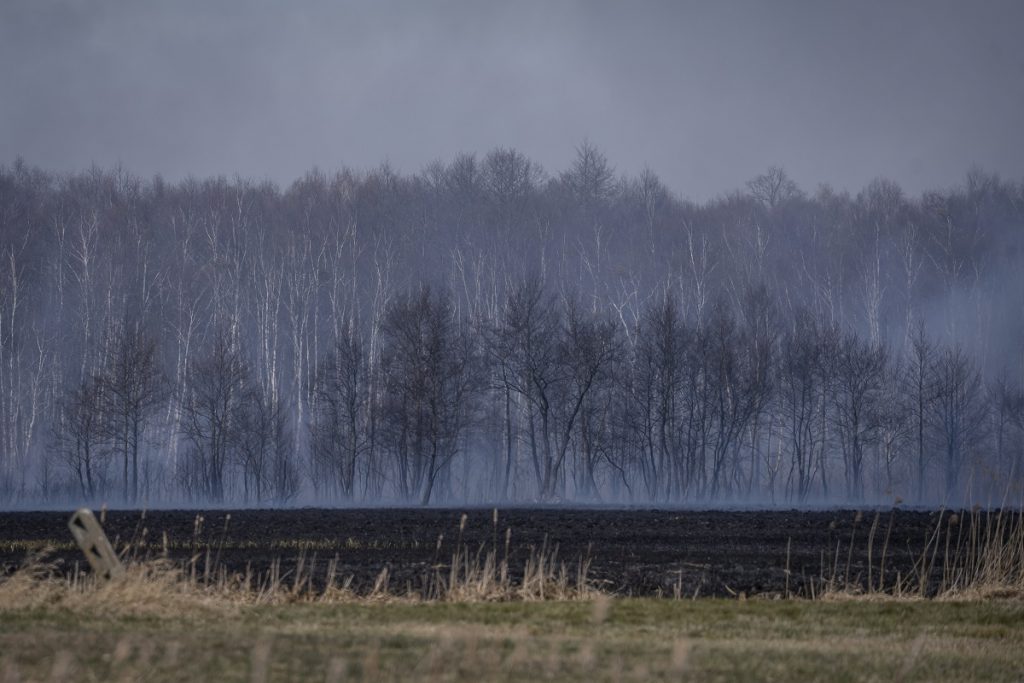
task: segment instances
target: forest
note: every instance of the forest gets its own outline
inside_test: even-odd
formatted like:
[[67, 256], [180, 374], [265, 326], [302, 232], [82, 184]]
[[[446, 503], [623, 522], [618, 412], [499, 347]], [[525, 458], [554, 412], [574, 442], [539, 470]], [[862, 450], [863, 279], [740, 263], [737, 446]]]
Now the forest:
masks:
[[441, 504], [455, 502], [814, 505], [848, 503], [1019, 503], [1024, 492], [1024, 185], [971, 168], [960, 185], [908, 196], [897, 183], [879, 178], [856, 193], [800, 188], [781, 168], [771, 168], [733, 191], [700, 204], [681, 198], [648, 169], [633, 177], [620, 174], [596, 146], [584, 141], [567, 170], [550, 173], [513, 148], [456, 156], [407, 175], [384, 164], [372, 170], [312, 171], [286, 188], [246, 178], [142, 179], [121, 168], [54, 174], [19, 159], [0, 169], [0, 504], [9, 508], [79, 500], [131, 505]]

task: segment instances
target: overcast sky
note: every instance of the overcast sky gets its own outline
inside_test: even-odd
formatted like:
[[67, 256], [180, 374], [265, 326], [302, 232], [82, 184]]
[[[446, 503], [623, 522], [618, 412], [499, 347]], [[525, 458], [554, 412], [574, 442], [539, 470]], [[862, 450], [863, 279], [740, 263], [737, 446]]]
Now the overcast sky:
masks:
[[634, 174], [649, 165], [679, 196], [702, 200], [736, 188], [770, 165], [782, 165], [808, 191], [825, 182], [854, 192], [877, 175], [894, 179], [911, 193], [958, 184], [973, 164], [1024, 181], [1024, 0], [601, 2], [380, 2], [85, 1], [5, 0], [0, 5], [0, 165], [21, 157], [50, 171], [121, 164], [133, 173], [178, 177], [235, 174], [287, 184], [309, 169], [372, 168], [385, 160], [407, 173], [461, 151], [483, 153], [496, 146], [515, 146], [553, 173], [566, 168], [583, 138], [597, 145], [621, 173]]

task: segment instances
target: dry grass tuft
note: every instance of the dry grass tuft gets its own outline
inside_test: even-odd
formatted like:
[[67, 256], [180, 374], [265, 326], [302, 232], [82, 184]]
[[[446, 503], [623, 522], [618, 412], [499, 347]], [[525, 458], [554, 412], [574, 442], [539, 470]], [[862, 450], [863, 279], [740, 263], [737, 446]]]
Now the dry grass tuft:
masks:
[[199, 610], [214, 610], [221, 612], [237, 606], [238, 602], [228, 591], [202, 587], [190, 581], [181, 570], [162, 560], [131, 563], [123, 575], [108, 581], [86, 574], [78, 574], [68, 577], [58, 576], [50, 565], [36, 561], [28, 564], [0, 584], [0, 611], [17, 610], [61, 609], [100, 615], [123, 616], [172, 616]]
[[512, 579], [507, 557], [499, 560], [497, 552], [480, 550], [473, 554], [462, 548], [455, 551], [449, 566], [437, 565], [426, 587], [425, 598], [450, 602], [472, 602], [568, 600], [589, 600], [598, 592], [588, 581], [589, 560], [581, 559], [572, 569], [557, 560], [557, 550], [540, 549], [532, 551], [524, 566], [521, 580]]

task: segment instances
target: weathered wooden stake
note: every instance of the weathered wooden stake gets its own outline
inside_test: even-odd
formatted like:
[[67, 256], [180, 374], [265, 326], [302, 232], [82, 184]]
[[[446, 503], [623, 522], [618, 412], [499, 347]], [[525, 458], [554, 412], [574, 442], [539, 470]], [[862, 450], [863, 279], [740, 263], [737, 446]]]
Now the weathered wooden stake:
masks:
[[91, 511], [85, 507], [76, 511], [71, 517], [68, 524], [73, 536], [85, 555], [95, 574], [107, 580], [123, 574], [124, 569], [102, 528]]

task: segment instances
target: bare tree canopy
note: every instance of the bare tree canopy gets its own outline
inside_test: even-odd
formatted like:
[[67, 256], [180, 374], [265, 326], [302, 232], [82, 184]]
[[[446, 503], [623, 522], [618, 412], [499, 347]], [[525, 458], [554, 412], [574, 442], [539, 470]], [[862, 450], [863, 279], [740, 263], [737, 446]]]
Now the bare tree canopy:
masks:
[[55, 176], [20, 162], [0, 169], [0, 496], [4, 504], [71, 498], [136, 503], [404, 502], [579, 501], [658, 503], [705, 501], [815, 502], [912, 500], [932, 503], [1012, 495], [1024, 485], [1024, 186], [973, 168], [961, 186], [911, 197], [892, 181], [878, 179], [854, 196], [824, 187], [805, 193], [779, 168], [771, 168], [739, 191], [700, 205], [677, 199], [651, 170], [621, 178], [597, 146], [584, 141], [567, 171], [550, 174], [515, 148], [461, 154], [409, 176], [384, 165], [370, 171], [310, 172], [286, 189], [242, 179], [142, 180], [121, 169]]

